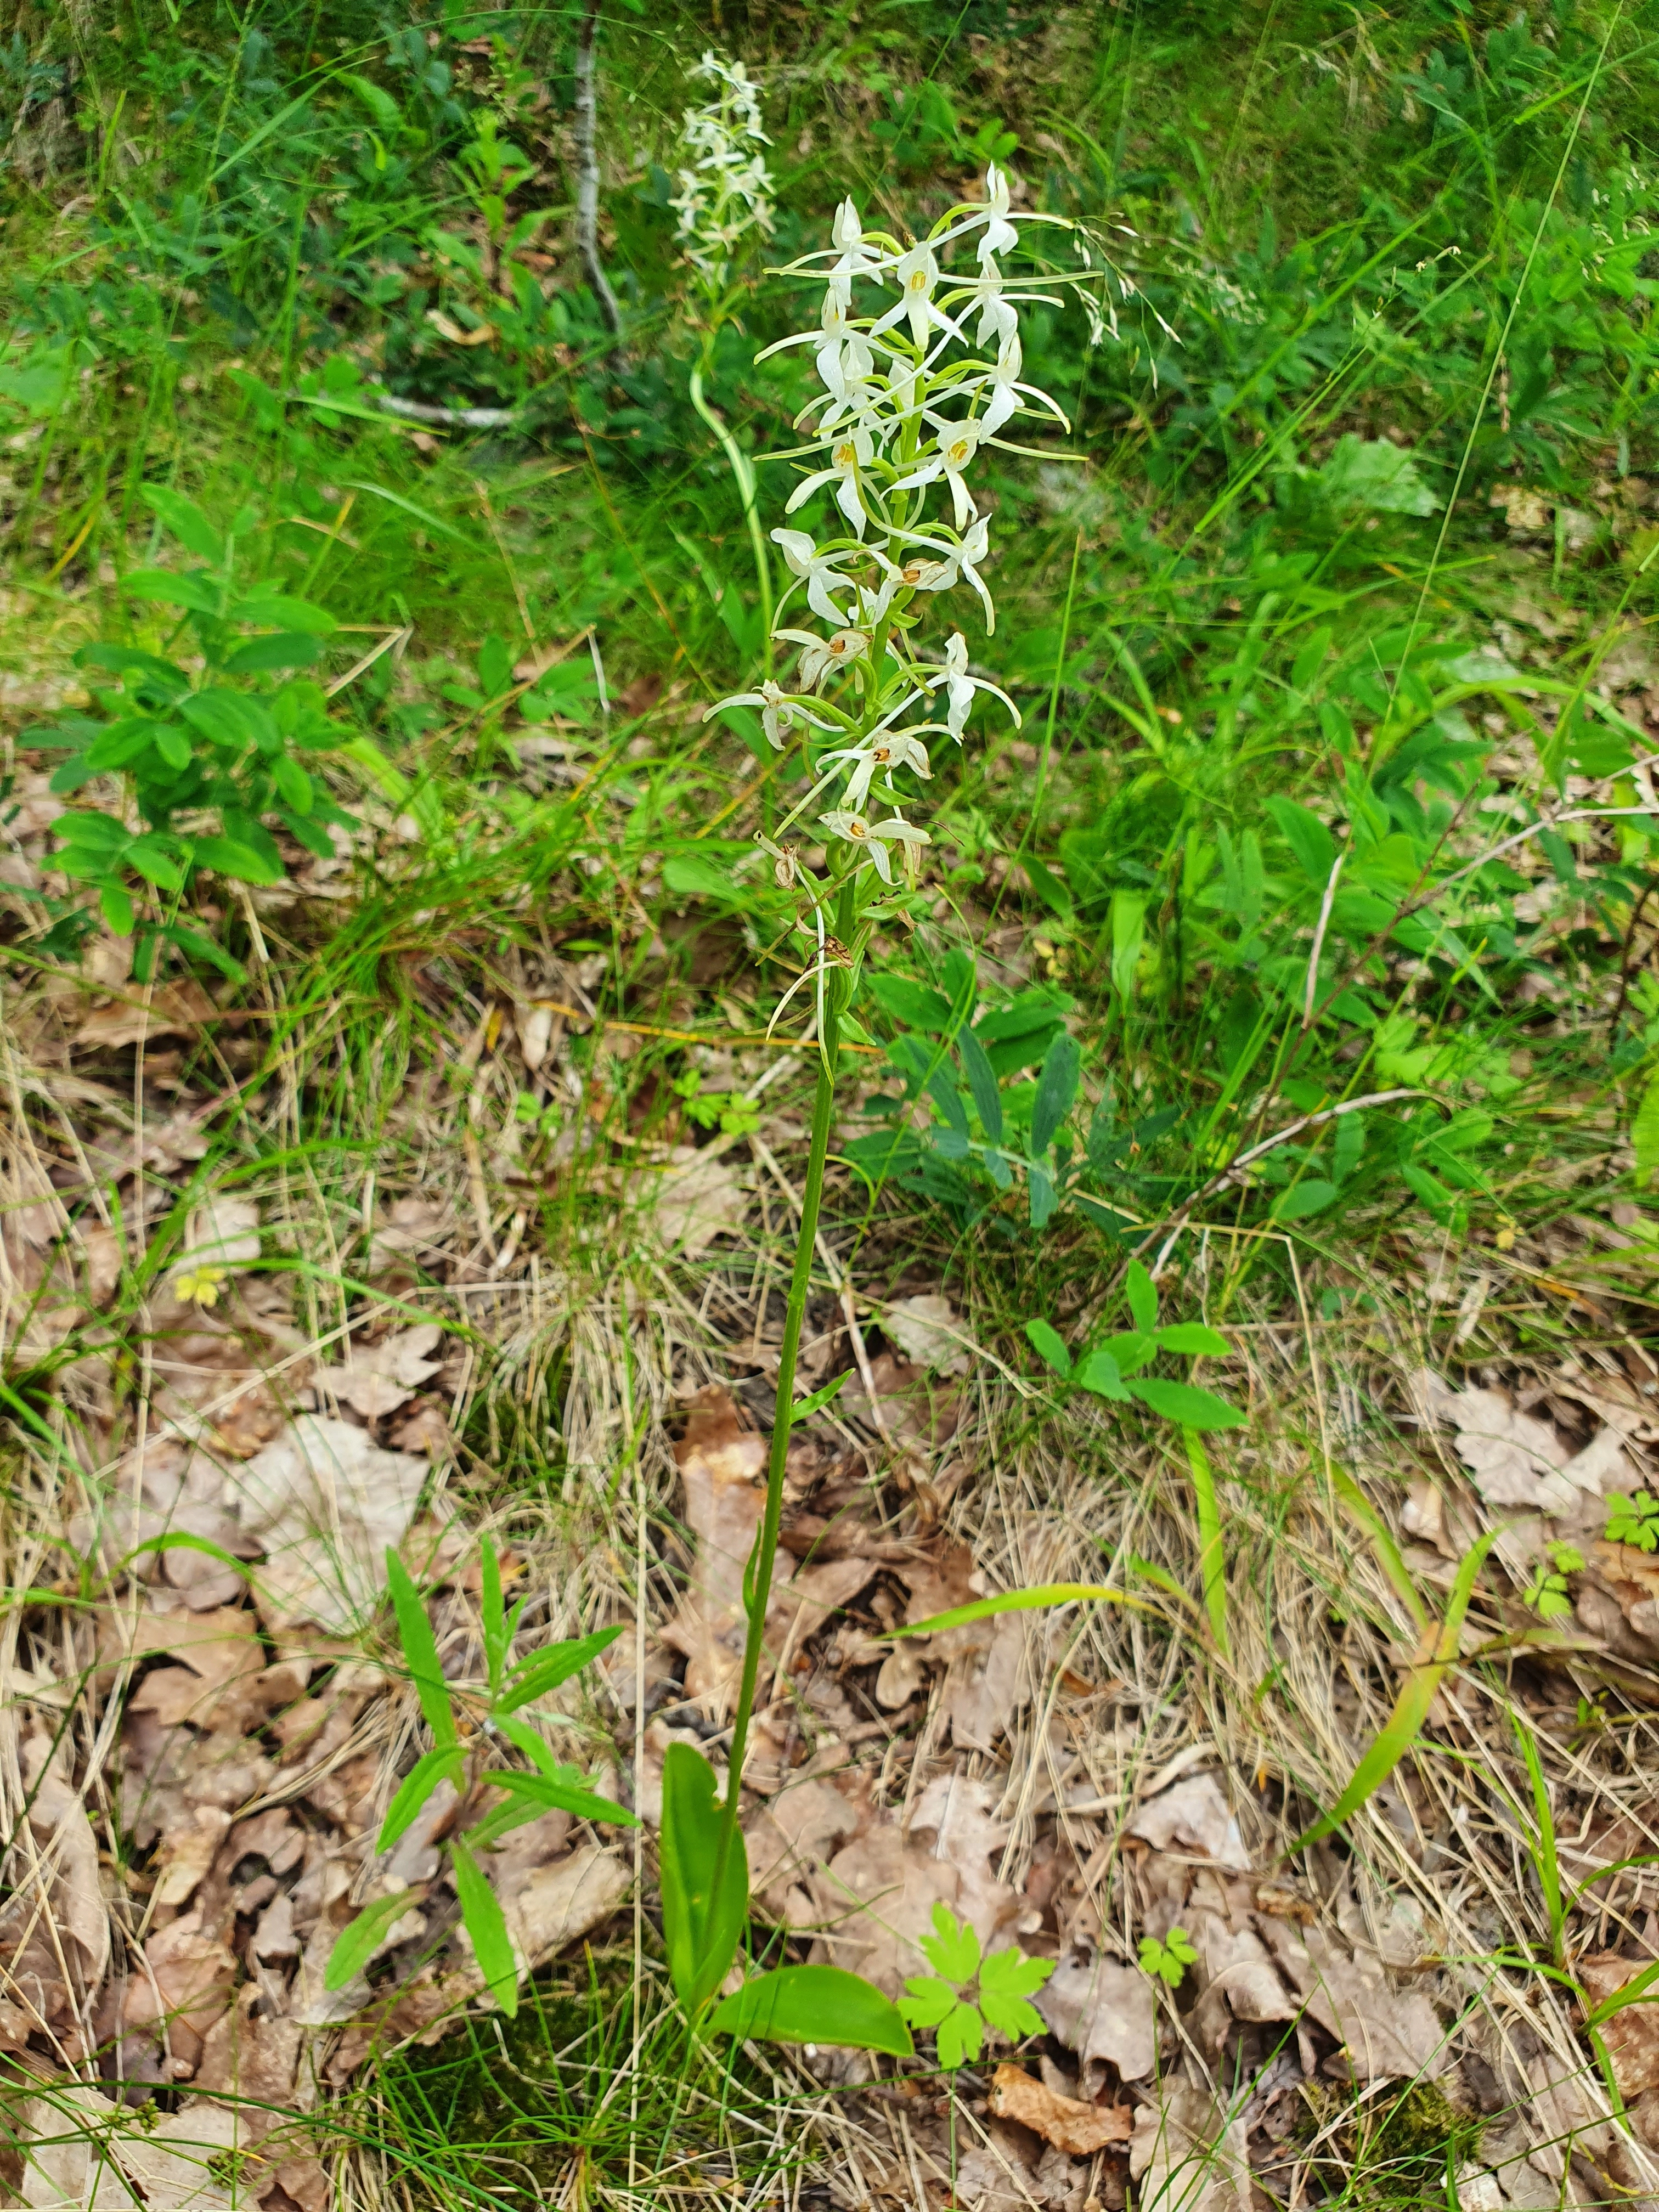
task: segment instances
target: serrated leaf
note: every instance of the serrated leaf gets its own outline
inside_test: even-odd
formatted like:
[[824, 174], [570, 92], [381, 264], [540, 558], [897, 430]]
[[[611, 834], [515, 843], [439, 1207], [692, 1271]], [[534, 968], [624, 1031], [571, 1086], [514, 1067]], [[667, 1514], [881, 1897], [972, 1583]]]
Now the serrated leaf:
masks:
[[983, 2023], [979, 2011], [970, 2003], [959, 2001], [936, 2029], [936, 2047], [941, 2069], [952, 2072], [965, 2063], [978, 2060], [983, 2044]]
[[480, 1970], [499, 2008], [509, 2019], [517, 2014], [518, 1966], [501, 1906], [465, 1842], [457, 1841], [452, 1847], [453, 1870], [462, 1916]]
[[454, 1747], [458, 1740], [448, 1692], [430, 1622], [421, 1595], [396, 1551], [386, 1548], [387, 1580], [406, 1664], [425, 1717], [439, 1747]]
[[900, 2057], [913, 2055], [914, 2046], [900, 2008], [867, 1982], [844, 1969], [825, 1965], [792, 1966], [752, 1978], [717, 2008], [708, 2022], [709, 2033], [787, 2044], [825, 2045], [884, 2051]]
[[407, 1830], [441, 1782], [460, 1773], [465, 1758], [458, 1746], [437, 1747], [423, 1754], [397, 1790], [387, 1810], [375, 1848], [380, 1853], [388, 1850]]
[[1045, 1319], [1035, 1318], [1025, 1324], [1026, 1335], [1038, 1355], [1053, 1371], [1063, 1378], [1069, 1378], [1072, 1372], [1072, 1360], [1068, 1348], [1055, 1329]]
[[1136, 1329], [1143, 1334], [1156, 1328], [1159, 1297], [1149, 1273], [1139, 1261], [1130, 1261], [1126, 1277], [1126, 1288], [1132, 1317]]
[[956, 1992], [948, 1983], [932, 1976], [911, 1978], [905, 1982], [907, 1995], [897, 2001], [899, 2009], [911, 2026], [932, 2028], [942, 2021], [957, 2001]]
[[979, 1938], [971, 1925], [961, 1921], [941, 1900], [933, 1905], [932, 1919], [934, 1934], [920, 1937], [920, 1948], [941, 1977], [960, 1986], [969, 1983], [980, 1968], [981, 1954]]
[[331, 1993], [345, 1988], [363, 1971], [394, 1923], [421, 1901], [425, 1891], [418, 1887], [386, 1896], [366, 1906], [340, 1932], [331, 1950], [324, 1973], [324, 1988]]

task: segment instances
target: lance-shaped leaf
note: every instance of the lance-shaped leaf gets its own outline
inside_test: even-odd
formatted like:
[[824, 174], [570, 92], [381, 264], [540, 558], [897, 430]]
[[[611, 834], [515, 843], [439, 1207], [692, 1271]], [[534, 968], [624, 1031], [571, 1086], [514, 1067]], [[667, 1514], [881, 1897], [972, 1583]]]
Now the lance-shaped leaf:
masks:
[[464, 1765], [464, 1755], [458, 1744], [437, 1747], [422, 1755], [394, 1795], [381, 1828], [376, 1848], [380, 1853], [388, 1850], [410, 1827], [441, 1783], [458, 1778]]
[[544, 1808], [563, 1810], [574, 1817], [635, 1826], [639, 1825], [638, 1816], [628, 1808], [584, 1787], [579, 1778], [568, 1780], [545, 1773], [527, 1774], [516, 1770], [487, 1770], [482, 1778]]
[[480, 1969], [499, 2008], [510, 2018], [517, 2013], [518, 1965], [501, 1907], [466, 1843], [459, 1841], [453, 1845], [453, 1875], [463, 1917]]
[[709, 2019], [709, 2031], [746, 2039], [851, 2047], [906, 2057], [913, 2055], [913, 2041], [899, 2009], [869, 1983], [846, 1970], [826, 1965], [793, 1966], [750, 1978], [738, 1992], [724, 1999]]
[[551, 1692], [597, 1658], [623, 1633], [618, 1626], [597, 1632], [585, 1638], [556, 1644], [528, 1657], [508, 1673], [507, 1690], [498, 1701], [499, 1711], [509, 1713]]
[[368, 1905], [341, 1931], [331, 1950], [324, 1974], [325, 1989], [333, 1993], [347, 1986], [365, 1968], [396, 1922], [422, 1900], [425, 1887], [418, 1886], [380, 1899]]
[[387, 1577], [405, 1660], [424, 1715], [439, 1747], [453, 1747], [458, 1741], [447, 1681], [443, 1675], [433, 1631], [422, 1596], [396, 1552], [387, 1547]]
[[742, 1831], [735, 1831], [717, 1897], [714, 1887], [720, 1824], [714, 1773], [706, 1758], [688, 1745], [672, 1744], [665, 1755], [660, 1839], [660, 1881], [665, 1939], [671, 1976], [681, 2002], [694, 2014], [719, 1987], [733, 1961], [747, 1916], [750, 1879]]

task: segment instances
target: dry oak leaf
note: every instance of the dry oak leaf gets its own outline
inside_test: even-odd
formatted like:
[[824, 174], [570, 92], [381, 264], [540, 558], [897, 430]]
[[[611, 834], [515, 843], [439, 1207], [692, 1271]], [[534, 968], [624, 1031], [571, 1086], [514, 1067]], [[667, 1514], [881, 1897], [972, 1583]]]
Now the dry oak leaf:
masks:
[[696, 1258], [718, 1235], [741, 1226], [746, 1215], [748, 1191], [736, 1172], [714, 1149], [677, 1146], [669, 1149], [650, 1194], [657, 1235], [665, 1245], [686, 1258]]
[[1138, 2081], [1152, 2074], [1157, 2060], [1156, 2014], [1152, 1985], [1146, 1975], [1134, 1968], [1084, 1954], [1065, 1958], [1032, 2001], [1060, 2044], [1076, 2053], [1081, 2070], [1105, 2063], [1114, 2066], [1123, 2081]]
[[693, 1565], [679, 1613], [663, 1630], [663, 1641], [688, 1659], [685, 1686], [689, 1695], [720, 1702], [734, 1684], [739, 1667], [743, 1626], [742, 1580], [765, 1502], [761, 1482], [767, 1459], [768, 1440], [746, 1421], [729, 1394], [714, 1385], [699, 1392], [691, 1402], [685, 1435], [673, 1449], [685, 1492], [684, 1520], [696, 1547]]
[[237, 1961], [227, 1945], [202, 1932], [199, 1913], [188, 1913], [150, 1933], [126, 1989], [122, 2008], [122, 2026], [129, 2032], [155, 2031], [162, 2035], [179, 2072], [193, 2074], [202, 2057], [204, 2039], [229, 2005], [237, 1975]]
[[411, 1397], [416, 1389], [437, 1371], [439, 1362], [431, 1357], [443, 1334], [438, 1323], [428, 1323], [395, 1333], [373, 1346], [350, 1346], [347, 1361], [340, 1367], [319, 1369], [314, 1378], [315, 1388], [350, 1406], [367, 1419], [375, 1419], [394, 1412]]
[[[1651, 2002], [1635, 2002], [1615, 2013], [1601, 2024], [1599, 2032], [1607, 2048], [1620, 2095], [1628, 2100], [1659, 2086], [1659, 2012]], [[1652, 1962], [1649, 1960], [1628, 1959], [1610, 1952], [1580, 1957], [1574, 1970], [1593, 2008], [1601, 2005]]]
[[1015, 2064], [1004, 2063], [996, 2067], [987, 2100], [993, 2116], [1024, 2124], [1057, 2148], [1076, 2157], [1088, 2156], [1110, 2144], [1129, 2142], [1134, 2128], [1129, 2106], [1097, 2106], [1058, 2094]]
[[33, 2212], [130, 2212], [139, 2203], [149, 2212], [233, 2212], [237, 2194], [222, 2177], [222, 2156], [240, 2146], [243, 2133], [234, 2112], [210, 2106], [152, 2118], [149, 2124], [90, 2088], [66, 2082], [28, 2101], [15, 2117], [15, 2138], [25, 2156], [17, 2196]]
[[1237, 1821], [1214, 1776], [1206, 1772], [1186, 1777], [1142, 1805], [1127, 1825], [1127, 1832], [1164, 1852], [1175, 1850], [1204, 1854], [1222, 1867], [1242, 1872], [1249, 1870], [1250, 1858], [1243, 1845]]
[[162, 987], [146, 996], [136, 993], [91, 1011], [81, 1021], [74, 1042], [85, 1048], [111, 1050], [137, 1043], [159, 1035], [191, 1031], [218, 1017], [218, 1010], [201, 984], [188, 979]]
[[1266, 1915], [1254, 1915], [1255, 1926], [1310, 2017], [1336, 2039], [1352, 2079], [1359, 2081], [1437, 2075], [1449, 2063], [1446, 2034], [1429, 1999], [1416, 1990], [1393, 1991], [1381, 1975], [1365, 1968], [1316, 1926], [1302, 1929]]
[[587, 1845], [520, 1876], [514, 1871], [512, 1882], [500, 1881], [498, 1893], [522, 1975], [558, 1952], [609, 1920], [629, 1890], [633, 1876], [621, 1854], [599, 1845]]
[[424, 1458], [380, 1449], [362, 1429], [335, 1419], [301, 1415], [283, 1436], [240, 1468], [227, 1473], [226, 1490], [236, 1501], [242, 1534], [265, 1553], [257, 1585], [262, 1616], [269, 1627], [281, 1628], [303, 1620], [335, 1632], [349, 1632], [385, 1586], [385, 1551], [402, 1542], [429, 1470]]
[[1630, 1482], [1631, 1473], [1617, 1438], [1603, 1430], [1577, 1455], [1571, 1455], [1553, 1425], [1518, 1409], [1503, 1391], [1493, 1389], [1453, 1389], [1427, 1369], [1417, 1376], [1418, 1393], [1431, 1419], [1455, 1427], [1454, 1445], [1484, 1500], [1490, 1504], [1524, 1508], [1551, 1516], [1569, 1515], [1585, 1494], [1597, 1495]]
[[109, 1924], [99, 1876], [97, 1843], [81, 1794], [66, 1775], [68, 1745], [41, 1732], [30, 1735], [21, 1748], [25, 1787], [31, 1793], [27, 1823], [31, 1837], [40, 1852], [39, 1870], [50, 1882], [51, 1914], [54, 1925], [70, 1936], [80, 1955], [78, 1962], [87, 1990], [96, 1989], [111, 1959]]
[[[161, 1835], [157, 1863], [157, 1879], [151, 1899], [156, 1908], [174, 1908], [186, 1904], [210, 1872], [231, 1824], [229, 1813], [221, 1807], [202, 1806], [193, 1808], [188, 1820], [170, 1824]], [[182, 1674], [183, 1669], [167, 1671]]]
[[958, 1376], [968, 1371], [970, 1353], [962, 1341], [962, 1322], [948, 1298], [939, 1293], [926, 1293], [896, 1301], [882, 1310], [882, 1328], [908, 1361], [921, 1368]]

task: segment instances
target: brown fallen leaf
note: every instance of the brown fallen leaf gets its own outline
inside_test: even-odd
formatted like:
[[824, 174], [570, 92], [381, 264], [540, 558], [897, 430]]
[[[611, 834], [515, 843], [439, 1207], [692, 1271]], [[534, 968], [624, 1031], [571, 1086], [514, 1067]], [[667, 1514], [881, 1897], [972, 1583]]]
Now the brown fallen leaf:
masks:
[[1430, 2077], [1444, 2071], [1450, 2060], [1446, 2033], [1427, 1996], [1416, 1990], [1393, 1990], [1381, 1974], [1364, 1967], [1319, 1927], [1301, 1928], [1265, 1914], [1252, 1915], [1255, 1929], [1310, 2017], [1335, 2038], [1353, 2081]]
[[1425, 1369], [1417, 1377], [1418, 1394], [1431, 1419], [1455, 1429], [1454, 1447], [1470, 1473], [1481, 1498], [1491, 1505], [1524, 1507], [1552, 1516], [1570, 1513], [1584, 1491], [1565, 1471], [1571, 1455], [1553, 1425], [1518, 1409], [1504, 1392], [1492, 1388], [1454, 1391], [1438, 1376]]
[[74, 1041], [84, 1048], [111, 1050], [135, 1044], [155, 1036], [191, 1031], [218, 1017], [218, 1010], [201, 984], [188, 978], [156, 989], [146, 998], [136, 991], [89, 1012], [82, 1019]]
[[80, 1958], [64, 1961], [83, 1977], [82, 1987], [94, 1990], [107, 1969], [111, 1948], [108, 1919], [99, 1877], [98, 1847], [82, 1795], [68, 1775], [69, 1746], [41, 1732], [30, 1735], [21, 1748], [24, 1780], [30, 1793], [27, 1826], [40, 1853], [39, 1875], [47, 1887], [52, 1920], [72, 1941]]
[[237, 1974], [236, 1958], [224, 1943], [203, 1933], [198, 1914], [188, 1913], [154, 1931], [147, 1941], [125, 1991], [121, 2014], [123, 2028], [133, 2035], [151, 2033], [158, 2036], [171, 2056], [174, 2078], [188, 2078], [200, 2063], [205, 2037], [229, 2004]]
[[697, 1257], [717, 1236], [741, 1225], [749, 1207], [747, 1187], [725, 1158], [709, 1149], [675, 1146], [668, 1152], [647, 1191], [658, 1237], [665, 1246], [687, 1259]]
[[[1620, 2095], [1628, 2100], [1659, 2086], [1659, 2015], [1652, 2003], [1637, 2002], [1624, 2008], [1602, 2022], [1598, 2033], [1606, 2045]], [[1651, 1962], [1644, 1959], [1628, 1959], [1610, 1952], [1580, 1957], [1574, 1971], [1593, 2006], [1600, 2006]]]
[[[185, 1905], [208, 1875], [231, 1824], [228, 1812], [220, 1807], [195, 1807], [188, 1820], [170, 1825], [161, 1837], [156, 1864], [156, 1883], [151, 1897], [156, 1908], [173, 1908]], [[184, 1674], [185, 1669], [171, 1669], [167, 1673]]]
[[226, 1492], [234, 1499], [242, 1537], [265, 1553], [257, 1591], [262, 1616], [273, 1629], [306, 1620], [328, 1630], [349, 1632], [385, 1586], [385, 1551], [401, 1543], [429, 1470], [424, 1458], [379, 1449], [363, 1429], [334, 1419], [301, 1415], [282, 1437], [226, 1477]]
[[1019, 2123], [1071, 2156], [1088, 2156], [1112, 2143], [1129, 2142], [1133, 2131], [1133, 2116], [1128, 2106], [1097, 2106], [1057, 2094], [1017, 2065], [1004, 2063], [996, 2066], [988, 2097], [989, 2109], [995, 2117]]
[[952, 1375], [967, 1373], [970, 1353], [960, 1340], [964, 1333], [962, 1321], [948, 1298], [939, 1293], [927, 1293], [896, 1301], [882, 1310], [882, 1328], [908, 1361], [918, 1368]]
[[1130, 2173], [1140, 2185], [1137, 2212], [1254, 2212], [1245, 2126], [1240, 2118], [1230, 2120], [1206, 2091], [1179, 2080], [1170, 2084], [1158, 2100], [1142, 2106], [1136, 2113], [1130, 2148]]
[[1160, 1851], [1179, 1850], [1203, 1853], [1224, 1868], [1248, 1872], [1251, 1861], [1243, 1845], [1237, 1821], [1214, 1775], [1206, 1772], [1187, 1776], [1143, 1804], [1127, 1824], [1127, 1832], [1148, 1843]]
[[350, 1346], [348, 1359], [339, 1367], [319, 1369], [313, 1380], [316, 1389], [350, 1406], [368, 1419], [377, 1419], [397, 1410], [414, 1395], [415, 1390], [437, 1371], [439, 1362], [429, 1356], [440, 1342], [442, 1332], [438, 1323], [428, 1323], [395, 1333], [373, 1346]]
[[673, 1449], [685, 1492], [684, 1520], [696, 1552], [681, 1609], [663, 1631], [663, 1641], [687, 1658], [687, 1694], [721, 1705], [737, 1680], [744, 1631], [742, 1580], [765, 1501], [762, 1484], [768, 1450], [767, 1439], [747, 1421], [728, 1393], [714, 1385], [698, 1393], [690, 1404], [685, 1435]]
[[1152, 2074], [1157, 2060], [1156, 2012], [1152, 1983], [1139, 1970], [1082, 1954], [1063, 1958], [1033, 2002], [1060, 2043], [1074, 2052], [1083, 2071], [1109, 2063], [1124, 2081], [1139, 2081]]

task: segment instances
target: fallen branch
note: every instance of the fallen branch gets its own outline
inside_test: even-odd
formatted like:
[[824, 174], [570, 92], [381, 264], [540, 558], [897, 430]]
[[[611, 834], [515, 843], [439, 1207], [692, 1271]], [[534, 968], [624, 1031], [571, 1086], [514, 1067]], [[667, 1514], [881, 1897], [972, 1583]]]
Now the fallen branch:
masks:
[[594, 51], [599, 0], [586, 0], [580, 27], [574, 69], [574, 111], [578, 170], [575, 229], [578, 246], [603, 316], [613, 336], [620, 336], [622, 321], [619, 306], [599, 257], [598, 229], [599, 173], [596, 148], [597, 111]]

